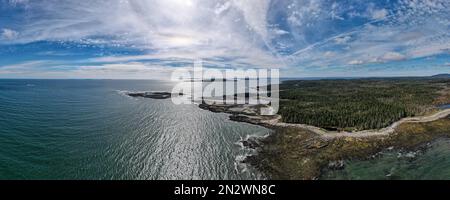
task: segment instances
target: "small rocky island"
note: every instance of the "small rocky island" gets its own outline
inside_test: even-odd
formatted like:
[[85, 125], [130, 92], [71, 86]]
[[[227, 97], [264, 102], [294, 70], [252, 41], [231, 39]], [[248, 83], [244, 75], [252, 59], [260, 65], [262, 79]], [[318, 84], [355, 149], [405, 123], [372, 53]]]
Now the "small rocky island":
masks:
[[[140, 97], [144, 98], [159, 99], [168, 99], [172, 97], [173, 95], [172, 93], [168, 92], [128, 92], [127, 95], [131, 97]], [[184, 95], [180, 93], [179, 96], [180, 96]]]

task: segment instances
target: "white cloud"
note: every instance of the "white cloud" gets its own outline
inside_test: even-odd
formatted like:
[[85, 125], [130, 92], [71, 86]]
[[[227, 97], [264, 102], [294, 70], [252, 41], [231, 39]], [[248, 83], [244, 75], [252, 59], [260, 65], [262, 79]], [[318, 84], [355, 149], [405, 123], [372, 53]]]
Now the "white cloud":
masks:
[[100, 79], [168, 79], [173, 71], [173, 70], [182, 68], [191, 69], [191, 66], [179, 67], [176, 68], [172, 67], [149, 64], [137, 62], [133, 62], [117, 64], [91, 65], [86, 65], [75, 67], [57, 63], [50, 61], [30, 61], [22, 63], [0, 67], [0, 77], [17, 77], [49, 78], [67, 78]]
[[[327, 18], [330, 13], [326, 13], [330, 11], [328, 11], [323, 9], [321, 5], [325, 2], [314, 0], [307, 0], [303, 1], [289, 1], [292, 3], [286, 7], [291, 12], [287, 12], [287, 20], [293, 29], [297, 28], [301, 29], [308, 26], [311, 26], [314, 20], [321, 18]], [[282, 1], [277, 1], [280, 2]]]
[[[206, 62], [214, 65], [218, 67], [267, 67], [271, 67], [275, 66], [284, 67], [284, 64], [279, 59], [265, 51], [256, 49], [237, 51], [224, 48], [216, 48], [218, 49], [192, 50], [179, 50], [175, 51], [171, 50], [159, 52], [155, 54], [151, 54], [132, 56], [110, 56], [93, 58], [86, 60], [86, 62], [101, 63], [133, 62], [135, 61], [150, 60], [161, 60], [158, 62], [167, 62], [167, 63], [180, 61], [191, 62], [197, 59], [202, 59]], [[220, 58], [220, 61], [215, 61], [215, 58]]]
[[94, 65], [82, 66], [68, 73], [73, 76], [79, 77], [92, 78], [123, 78], [146, 79], [158, 79], [170, 77], [171, 71], [172, 73], [175, 68], [164, 66], [160, 66], [151, 64], [147, 64], [138, 62], [132, 62], [130, 63], [116, 64]]
[[[216, 57], [233, 57], [248, 65], [259, 65], [280, 64], [279, 59], [274, 51], [267, 51], [270, 47], [269, 27], [266, 21], [270, 0], [239, 1], [241, 0], [222, 1], [218, 4], [212, 1], [187, 0], [175, 0], [153, 1], [142, 0], [126, 1], [122, 0], [100, 1], [64, 1], [48, 0], [46, 1], [28, 1], [27, 19], [20, 29], [20, 35], [10, 31], [2, 34], [18, 43], [26, 43], [43, 40], [58, 41], [72, 41], [95, 45], [103, 45], [131, 47], [160, 54], [173, 54], [180, 55], [187, 54], [205, 59]], [[99, 35], [106, 35], [109, 39], [93, 39]], [[274, 34], [289, 34], [281, 30], [277, 30]]]
[[425, 45], [425, 40], [423, 44], [424, 45], [417, 46], [412, 48], [408, 50], [408, 54], [412, 57], [424, 57], [443, 53], [448, 52], [450, 52], [450, 40], [448, 41], [441, 41], [437, 40], [439, 41], [428, 41], [428, 45]]
[[[319, 66], [325, 68], [335, 66], [360, 65], [366, 63], [383, 63], [434, 55], [449, 52], [450, 45], [448, 9], [450, 5], [449, 0], [435, 0], [419, 1], [399, 0], [398, 6], [381, 8], [372, 3], [368, 6], [357, 1], [337, 1], [333, 3], [313, 0], [188, 0], [108, 0], [76, 1], [50, 0], [42, 1], [8, 0], [13, 5], [26, 5], [26, 15], [17, 17], [24, 17], [23, 24], [8, 33], [2, 31], [0, 42], [9, 42], [26, 43], [44, 40], [79, 43], [103, 46], [123, 46], [141, 50], [143, 55], [137, 56], [112, 56], [89, 59], [95, 64], [124, 62], [122, 63], [141, 62], [146, 59], [161, 60], [159, 65], [202, 58], [211, 64], [221, 67], [245, 66], [262, 67], [278, 66], [301, 67]], [[354, 24], [353, 19], [358, 19]]]
[[335, 43], [338, 44], [345, 44], [351, 40], [351, 37], [349, 36], [344, 36], [342, 37], [338, 37], [334, 39]]
[[406, 59], [406, 56], [400, 53], [396, 52], [388, 52], [384, 54], [380, 59], [382, 61], [397, 61]]
[[337, 54], [334, 52], [330, 51], [326, 51], [323, 55], [325, 56], [323, 57], [330, 58], [331, 58], [335, 56]]
[[360, 60], [351, 60], [351, 61], [347, 63], [350, 65], [359, 65], [364, 64], [364, 61]]
[[[362, 12], [356, 12], [359, 14], [352, 14], [353, 17], [367, 18], [368, 22], [330, 36], [304, 47], [292, 54], [292, 61], [303, 66], [314, 66], [328, 67], [352, 65], [361, 65], [367, 63], [376, 63], [380, 64], [389, 62], [406, 60], [442, 54], [450, 51], [450, 40], [449, 29], [447, 25], [449, 15], [446, 11], [450, 6], [450, 2], [443, 0], [435, 0], [428, 4], [424, 1], [402, 1], [398, 7], [381, 9], [377, 8], [373, 5], [367, 8], [366, 13]], [[330, 51], [335, 52], [334, 56], [325, 56]], [[411, 5], [403, 2], [412, 2]]]
[[388, 14], [388, 11], [385, 9], [379, 9], [381, 10], [376, 10], [372, 11], [372, 19], [377, 20], [381, 20], [386, 18]]
[[289, 32], [284, 30], [278, 29], [274, 29], [273, 32], [277, 35], [282, 35], [289, 34]]
[[244, 1], [240, 0], [234, 0], [233, 2], [234, 6], [241, 10], [247, 23], [248, 23], [249, 27], [261, 36], [264, 40], [267, 39], [268, 34], [267, 31], [267, 14], [269, 7], [270, 0], [248, 0]]
[[227, 2], [226, 2], [223, 4], [217, 4], [214, 11], [216, 15], [219, 15], [230, 8], [231, 4], [228, 0]]
[[330, 14], [332, 19], [344, 20], [345, 19], [337, 14], [337, 13], [339, 9], [338, 6], [339, 8], [339, 4], [336, 2], [334, 2], [331, 7], [331, 11]]
[[15, 64], [10, 65], [0, 66], [0, 72], [6, 73], [9, 72], [17, 71], [34, 69], [35, 68], [51, 62], [42, 60], [40, 61], [29, 61], [21, 63]]
[[46, 73], [50, 71], [52, 70], [50, 69], [57, 69], [52, 65], [57, 64], [53, 61], [45, 60], [40, 60], [38, 61], [27, 61], [25, 62], [8, 65], [0, 66], [0, 77], [13, 78], [15, 77], [20, 78], [38, 78], [38, 76], [34, 76], [33, 74], [37, 74]]
[[19, 34], [19, 33], [13, 30], [9, 29], [2, 29], [0, 33], [0, 39], [7, 40], [12, 40], [16, 38]]

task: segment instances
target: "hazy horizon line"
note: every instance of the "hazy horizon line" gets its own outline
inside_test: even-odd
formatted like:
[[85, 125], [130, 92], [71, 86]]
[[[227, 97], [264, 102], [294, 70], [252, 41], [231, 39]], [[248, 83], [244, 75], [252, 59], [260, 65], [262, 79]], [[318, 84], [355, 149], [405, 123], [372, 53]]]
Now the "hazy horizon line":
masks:
[[[428, 75], [419, 76], [417, 75], [407, 75], [385, 76], [315, 76], [293, 77], [281, 77], [278, 79], [352, 79], [379, 78], [412, 78], [431, 77], [439, 75], [450, 75], [450, 73], [438, 73], [440, 74]], [[0, 80], [153, 80], [166, 81], [170, 81], [170, 79], [164, 79], [148, 78], [150, 79], [134, 78], [30, 78], [8, 78], [0, 77]], [[255, 78], [249, 78], [252, 79], [257, 79]]]

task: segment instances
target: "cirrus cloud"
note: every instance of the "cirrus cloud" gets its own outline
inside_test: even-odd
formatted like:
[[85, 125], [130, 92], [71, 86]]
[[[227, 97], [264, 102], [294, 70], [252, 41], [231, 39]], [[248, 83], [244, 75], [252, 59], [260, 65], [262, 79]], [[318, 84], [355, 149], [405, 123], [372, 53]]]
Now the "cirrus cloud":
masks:
[[[11, 45], [34, 45], [44, 42], [70, 44], [69, 51], [57, 54], [70, 56], [71, 49], [93, 47], [98, 47], [94, 52], [86, 51], [90, 54], [67, 64], [84, 66], [109, 65], [138, 62], [148, 65], [152, 64], [168, 67], [196, 59], [204, 59], [207, 64], [216, 67], [280, 67], [293, 71], [304, 72], [308, 70], [322, 69], [322, 73], [350, 70], [344, 68], [350, 65], [361, 65], [361, 69], [371, 67], [363, 64], [373, 64], [384, 65], [391, 62], [398, 63], [448, 53], [450, 48], [450, 13], [450, 2], [446, 0], [434, 0], [418, 1], [414, 0], [366, 1], [268, 0], [253, 0], [249, 1], [231, 0], [101, 0], [84, 1], [52, 0], [33, 1], [20, 0], [0, 0], [0, 47]], [[10, 59], [12, 54], [17, 57], [16, 63], [23, 63], [16, 51], [8, 53], [5, 49], [4, 57]], [[32, 52], [22, 57], [44, 56], [42, 52]], [[55, 49], [42, 49], [43, 52], [55, 52]], [[131, 55], [122, 52], [131, 50]]]

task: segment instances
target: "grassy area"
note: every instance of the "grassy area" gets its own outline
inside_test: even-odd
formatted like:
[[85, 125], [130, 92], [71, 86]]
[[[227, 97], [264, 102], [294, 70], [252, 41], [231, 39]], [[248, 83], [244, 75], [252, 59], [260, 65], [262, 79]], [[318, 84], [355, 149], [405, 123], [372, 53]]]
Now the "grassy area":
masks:
[[430, 112], [435, 109], [435, 105], [440, 104], [450, 103], [450, 97], [448, 93], [450, 86], [450, 79], [414, 78], [386, 78], [384, 79], [364, 79], [342, 80], [319, 80], [315, 81], [307, 80], [296, 80], [283, 82], [280, 86], [280, 113], [284, 122], [307, 124], [316, 126], [332, 130], [345, 130], [352, 131], [383, 128], [402, 118], [423, 115]]

